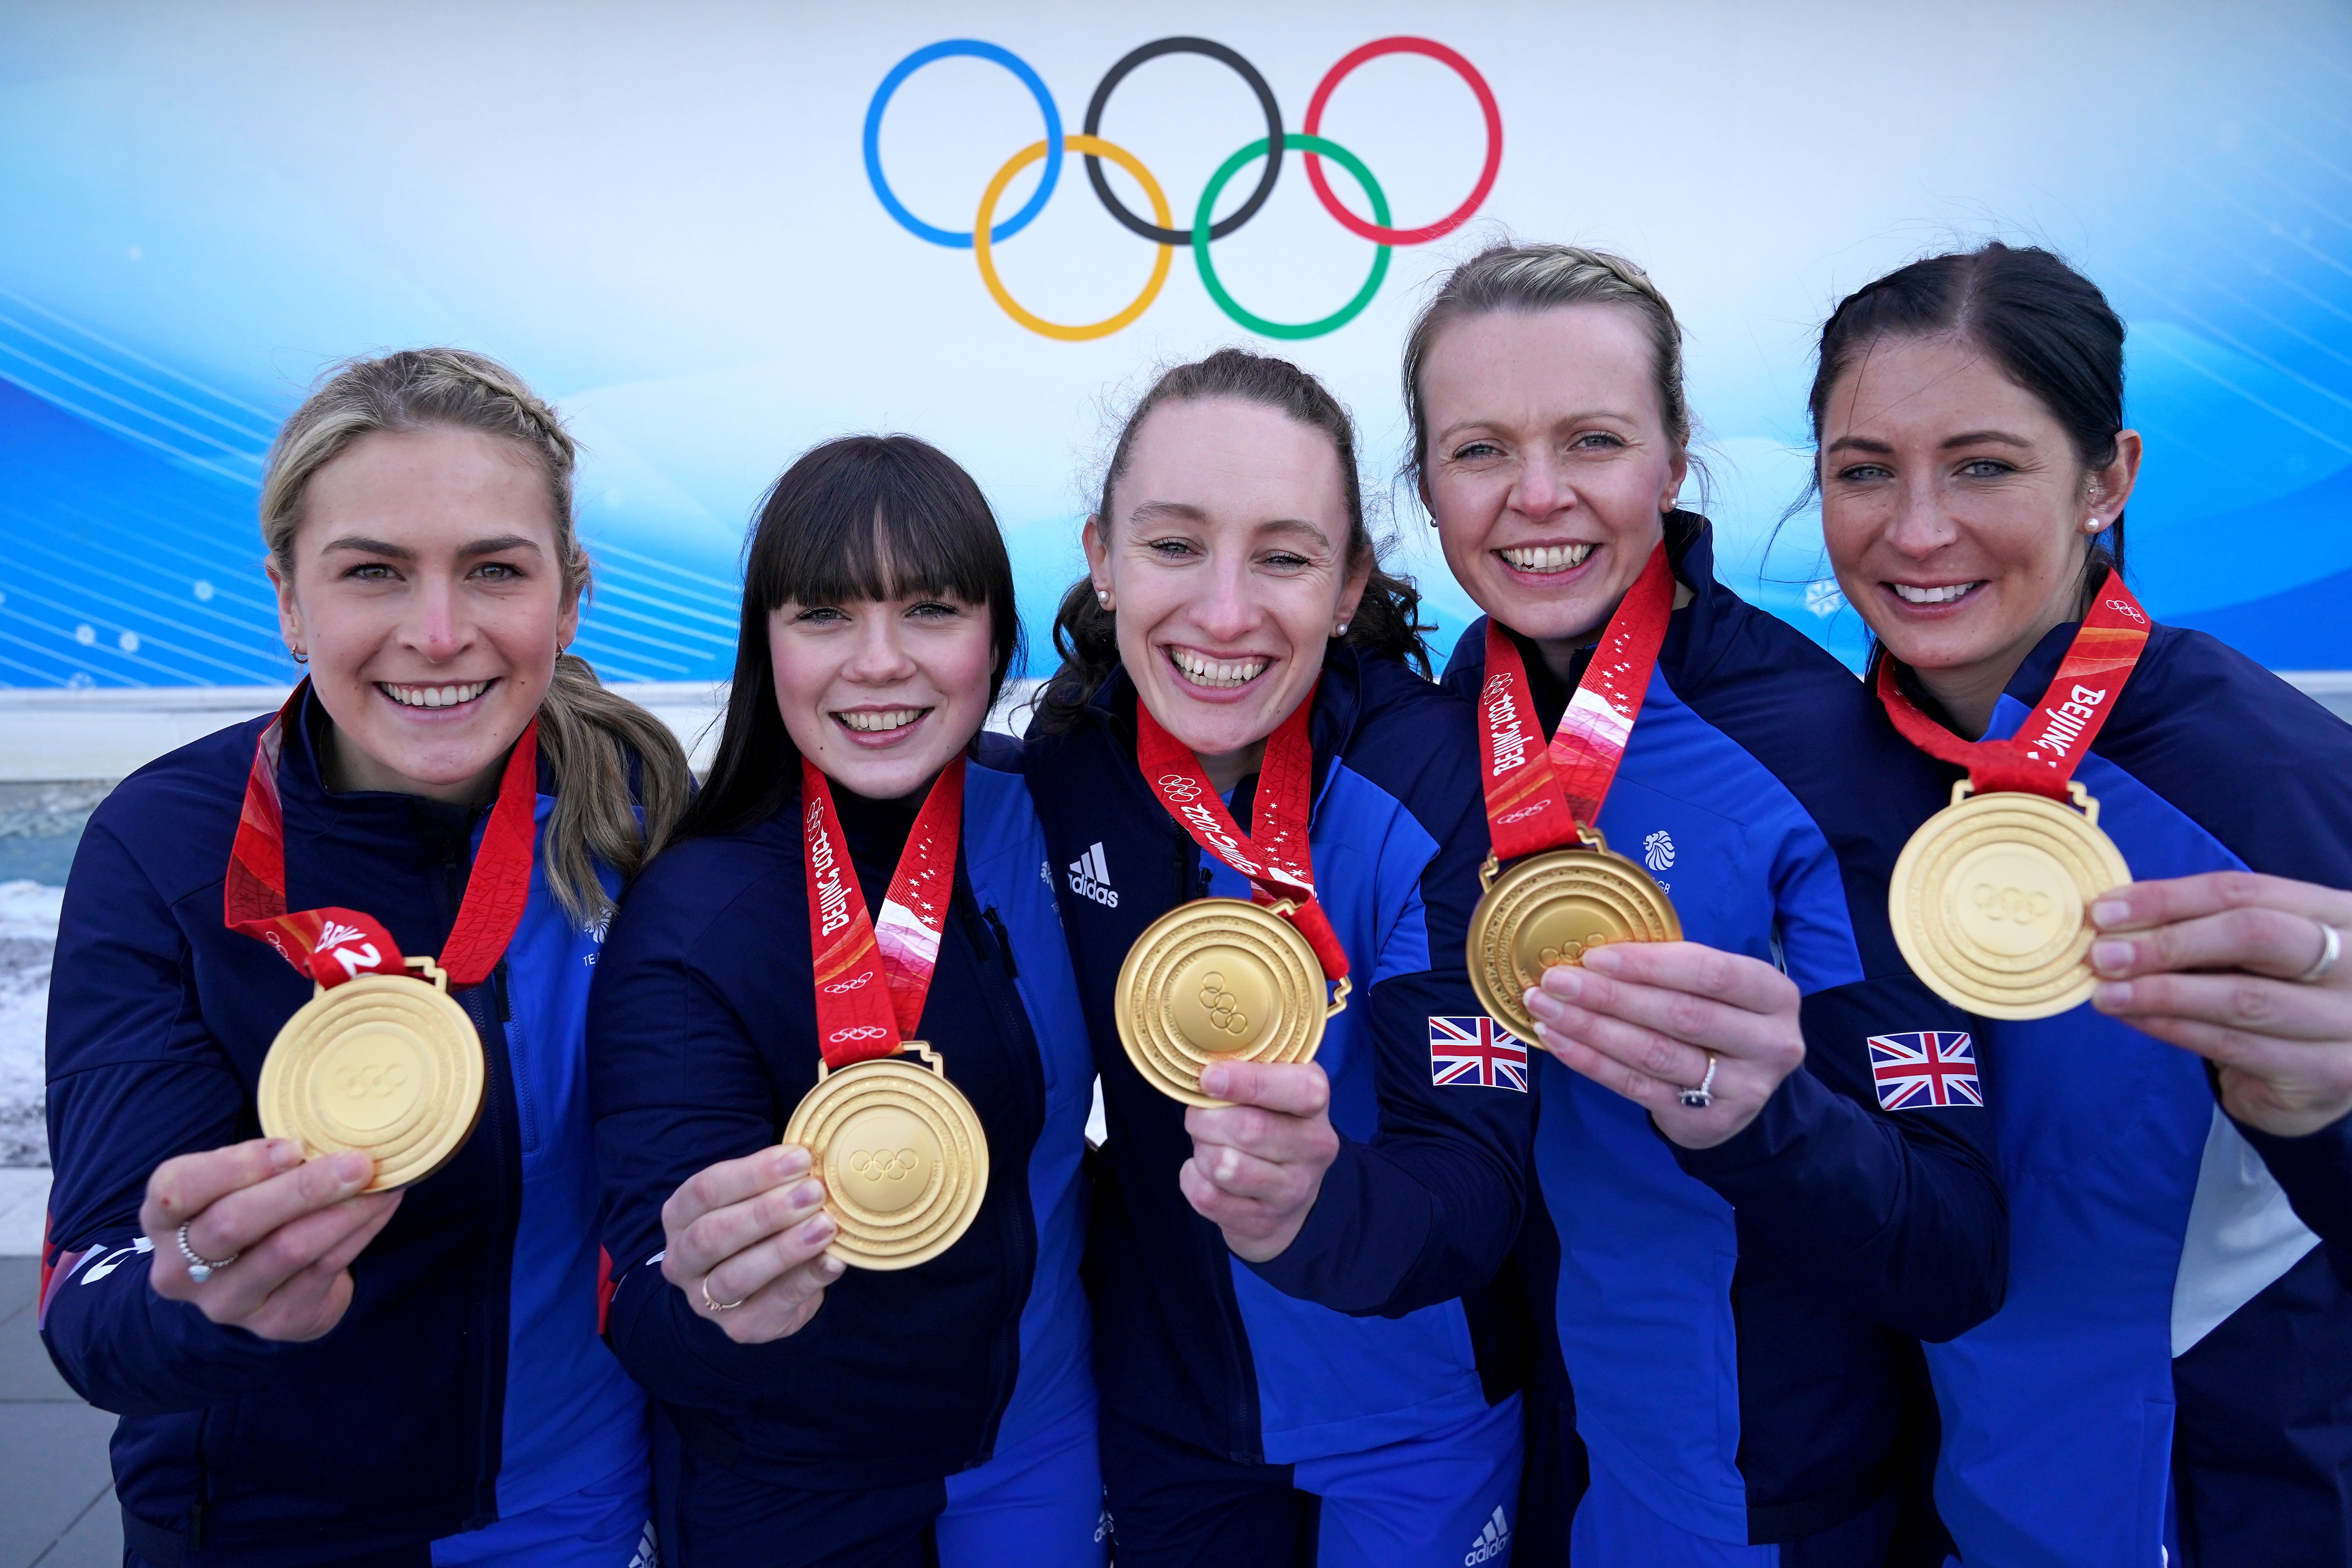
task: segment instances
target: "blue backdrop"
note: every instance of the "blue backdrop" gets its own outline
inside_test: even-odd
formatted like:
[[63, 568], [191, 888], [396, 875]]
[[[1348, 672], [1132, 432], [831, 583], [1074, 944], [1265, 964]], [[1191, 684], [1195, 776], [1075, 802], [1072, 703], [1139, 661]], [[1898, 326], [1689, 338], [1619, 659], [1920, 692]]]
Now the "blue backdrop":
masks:
[[[1383, 253], [1331, 220], [1292, 154], [1262, 214], [1216, 250], [1222, 286], [1276, 321], [1325, 317], [1391, 257], [1360, 315], [1281, 347], [1337, 384], [1362, 419], [1370, 477], [1447, 634], [1474, 611], [1445, 576], [1413, 500], [1387, 485], [1402, 436], [1394, 354], [1428, 279], [1498, 234], [1620, 247], [1652, 268], [1689, 327], [1692, 387], [1727, 577], [1851, 659], [1862, 637], [1820, 561], [1817, 521], [1782, 514], [1804, 489], [1802, 399], [1818, 320], [1843, 292], [1912, 256], [1993, 235], [2054, 245], [2099, 279], [2129, 322], [2129, 414], [2149, 452], [2127, 524], [2134, 579], [2159, 617], [2210, 629], [2277, 668], [2352, 668], [2352, 10], [2330, 3], [2192, 8], [2049, 4], [1912, 17], [1837, 5], [1480, 8], [1382, 3], [1271, 16], [1254, 5], [908, 5], [860, 14], [714, 1], [683, 5], [0, 7], [0, 684], [257, 683], [287, 679], [253, 521], [258, 472], [274, 427], [326, 363], [407, 342], [457, 342], [506, 357], [563, 406], [588, 447], [580, 505], [601, 578], [579, 647], [614, 679], [716, 678], [730, 664], [736, 547], [763, 483], [807, 443], [849, 429], [908, 429], [939, 441], [975, 471], [1007, 523], [1034, 643], [1078, 561], [1073, 540], [1108, 422], [1153, 363], [1265, 336], [1217, 304], [1188, 253], [1133, 323], [1077, 342], [1041, 334], [999, 306], [965, 249], [919, 232], [967, 230], [991, 174], [1041, 134], [1040, 87], [1070, 134], [1112, 62], [1155, 37], [1204, 34], [1249, 58], [1294, 134], [1334, 63], [1369, 39], [1412, 35], [1457, 49], [1496, 104], [1500, 172], [1463, 227]], [[1333, 89], [1318, 131], [1362, 154], [1402, 228], [1431, 224], [1474, 192], [1492, 130], [1464, 73], [1409, 51], [1369, 60]], [[1122, 81], [1099, 129], [1149, 165], [1182, 225], [1215, 168], [1265, 129], [1262, 103], [1225, 64], [1181, 53], [1153, 59]], [[1005, 295], [1054, 321], [1097, 321], [1136, 295], [1155, 251], [1105, 215], [1074, 155], [1034, 224], [993, 248]], [[899, 60], [957, 37], [995, 43], [1037, 79], [967, 54], [909, 72], [877, 114], [875, 91]], [[1008, 180], [999, 222], [1038, 190], [1042, 161]], [[1216, 204], [1231, 215], [1258, 179], [1244, 167]], [[877, 199], [867, 147], [908, 217]], [[1111, 171], [1129, 207], [1150, 210], [1138, 184]]]

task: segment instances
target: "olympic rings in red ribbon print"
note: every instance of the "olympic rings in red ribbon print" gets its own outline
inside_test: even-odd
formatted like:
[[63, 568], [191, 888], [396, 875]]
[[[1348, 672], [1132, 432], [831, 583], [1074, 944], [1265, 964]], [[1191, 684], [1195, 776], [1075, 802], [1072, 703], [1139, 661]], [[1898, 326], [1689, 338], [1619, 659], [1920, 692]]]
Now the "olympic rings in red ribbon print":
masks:
[[[1190, 247], [1204, 288], [1227, 316], [1251, 331], [1277, 339], [1307, 339], [1337, 330], [1363, 311], [1381, 288], [1393, 247], [1429, 244], [1465, 224], [1489, 195], [1499, 170], [1504, 141], [1499, 106], [1486, 80], [1465, 58], [1443, 44], [1412, 36], [1378, 38], [1346, 54], [1324, 75], [1310, 98], [1301, 131], [1286, 132], [1277, 100], [1261, 73], [1238, 52], [1212, 40], [1180, 36], [1146, 43], [1114, 64], [1093, 90], [1080, 134], [1066, 134], [1052, 93], [1029, 64], [1000, 46], [973, 39], [945, 39], [912, 52], [887, 72], [869, 102], [862, 147], [869, 182], [885, 210], [908, 231], [934, 245], [972, 250], [984, 287], [1007, 315], [1042, 336], [1073, 342], [1105, 337], [1130, 324], [1150, 307], [1167, 279], [1175, 247]], [[1345, 78], [1369, 60], [1392, 54], [1421, 55], [1450, 68], [1471, 88], [1484, 115], [1486, 152], [1468, 197], [1437, 222], [1409, 230], [1391, 226], [1385, 192], [1358, 156], [1318, 132], [1332, 96]], [[988, 183], [970, 230], [947, 230], [922, 221], [898, 201], [880, 164], [879, 136], [884, 113], [898, 89], [925, 65], [958, 56], [1001, 64], [1027, 88], [1042, 114], [1044, 138], [1014, 153]], [[1111, 92], [1136, 68], [1164, 55], [1200, 54], [1232, 68], [1251, 89], [1264, 114], [1265, 134], [1233, 153], [1204, 184], [1187, 227], [1175, 227], [1165, 193], [1136, 155], [1098, 134]], [[1255, 314], [1234, 300], [1215, 272], [1209, 247], [1255, 217], [1276, 187], [1286, 152], [1299, 153], [1317, 199], [1337, 222], [1377, 247], [1369, 275], [1351, 298], [1330, 315], [1308, 322], [1277, 322]], [[1151, 273], [1142, 290], [1123, 310], [1101, 321], [1074, 325], [1045, 320], [1013, 299], [996, 272], [992, 249], [1021, 232], [1041, 213], [1058, 187], [1066, 153], [1084, 158], [1090, 185], [1111, 217], [1156, 248]], [[1121, 166], [1140, 186], [1152, 210], [1150, 222], [1128, 208], [1113, 191], [1100, 165], [1105, 158]], [[1363, 219], [1343, 205], [1327, 181], [1326, 158], [1343, 168], [1364, 194], [1374, 218]], [[1246, 201], [1223, 219], [1212, 222], [1217, 199], [1230, 182], [1255, 162], [1264, 164]], [[1000, 221], [995, 212], [1006, 188], [1023, 170], [1043, 161], [1038, 186], [1016, 212]]]

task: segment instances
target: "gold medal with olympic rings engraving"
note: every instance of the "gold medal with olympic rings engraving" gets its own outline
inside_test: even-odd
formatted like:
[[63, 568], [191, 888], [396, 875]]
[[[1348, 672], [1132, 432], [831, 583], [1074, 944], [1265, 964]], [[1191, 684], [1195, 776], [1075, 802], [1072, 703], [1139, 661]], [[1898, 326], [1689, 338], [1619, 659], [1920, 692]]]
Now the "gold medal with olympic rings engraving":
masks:
[[1212, 897], [1182, 903], [1156, 919], [1138, 938], [1122, 963], [1115, 994], [1116, 1019], [1123, 1047], [1139, 1072], [1160, 1091], [1188, 1105], [1214, 1108], [1227, 1104], [1201, 1091], [1200, 1070], [1214, 1060], [1305, 1062], [1317, 1053], [1328, 1019], [1344, 1009], [1350, 984], [1343, 976], [1327, 1005], [1324, 974], [1311, 944], [1284, 915], [1295, 907], [1287, 900], [1268, 907], [1237, 898]]
[[407, 958], [417, 978], [368, 973], [319, 992], [283, 1025], [265, 1058], [257, 1086], [257, 1112], [265, 1134], [296, 1140], [309, 1158], [355, 1150], [375, 1160], [374, 1174], [364, 1191], [383, 1191], [421, 1181], [445, 1164], [468, 1140], [481, 1113], [486, 1071], [482, 1047], [471, 1018], [447, 993], [447, 976], [432, 959]]
[[1615, 942], [1679, 941], [1682, 934], [1678, 916], [1664, 892], [1640, 865], [1609, 849], [1598, 828], [1582, 827], [1582, 847], [1558, 848], [1526, 857], [1497, 879], [1497, 863], [1491, 852], [1480, 874], [1485, 891], [1469, 921], [1465, 954], [1474, 989], [1488, 1016], [1525, 1042], [1537, 1040], [1536, 1022], [1522, 999], [1546, 969], [1560, 963], [1578, 964], [1594, 948]]
[[782, 1141], [808, 1148], [826, 1192], [824, 1207], [837, 1224], [836, 1237], [825, 1250], [846, 1265], [880, 1272], [912, 1268], [940, 1255], [963, 1236], [978, 1213], [989, 1181], [989, 1153], [982, 1124], [966, 1099], [946, 1078], [942, 1059], [923, 1041], [908, 1041], [904, 1051], [921, 1058], [922, 1066], [904, 1054], [860, 1060], [836, 1070], [820, 1069], [819, 1082], [793, 1110]]
[[2088, 998], [2097, 983], [2087, 956], [2095, 933], [2086, 914], [2095, 898], [2132, 880], [2129, 868], [2113, 841], [2097, 826], [2098, 805], [2077, 781], [2068, 786], [2079, 812], [2044, 796], [2018, 790], [1973, 795], [1965, 780], [1955, 784], [1952, 804], [1924, 822], [1901, 851], [1891, 879], [1889, 910], [1899, 949], [1921, 981], [1947, 1001], [1971, 1012], [2000, 1019], [2034, 1019], [2067, 1011]]

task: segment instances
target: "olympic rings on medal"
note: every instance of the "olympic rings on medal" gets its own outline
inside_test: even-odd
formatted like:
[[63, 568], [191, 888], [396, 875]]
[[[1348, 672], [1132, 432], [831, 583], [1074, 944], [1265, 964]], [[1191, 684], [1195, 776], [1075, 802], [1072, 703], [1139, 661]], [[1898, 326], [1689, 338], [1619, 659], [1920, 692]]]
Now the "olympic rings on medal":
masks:
[[[1499, 108], [1488, 85], [1465, 58], [1433, 40], [1402, 36], [1376, 39], [1348, 53], [1323, 76], [1311, 99], [1302, 132], [1285, 132], [1276, 95], [1258, 70], [1237, 52], [1211, 39], [1177, 36], [1131, 49], [1107, 71], [1090, 99], [1081, 134], [1065, 135], [1051, 93], [1028, 64], [997, 45], [971, 39], [945, 40], [915, 51], [893, 67], [875, 91], [865, 121], [863, 148], [869, 182], [887, 212], [916, 237], [944, 247], [972, 249], [986, 290], [1009, 317], [1034, 332], [1067, 342], [1105, 337], [1132, 323], [1153, 303], [1165, 282], [1175, 246], [1190, 247], [1206, 291], [1231, 320], [1263, 336], [1297, 340], [1326, 334], [1355, 319], [1379, 293], [1395, 247], [1427, 243], [1459, 228], [1485, 203], [1497, 177], [1504, 142]], [[1476, 97], [1486, 123], [1486, 147], [1479, 175], [1467, 199], [1434, 224], [1410, 230], [1392, 228], [1385, 195], [1362, 160], [1317, 132], [1334, 90], [1360, 64], [1392, 53], [1423, 55], [1455, 71]], [[879, 134], [883, 114], [898, 87], [925, 64], [960, 55], [1002, 64], [1027, 87], [1042, 111], [1046, 136], [1014, 153], [988, 183], [970, 231], [945, 230], [919, 219], [899, 202], [880, 168]], [[1165, 193], [1136, 155], [1098, 135], [1110, 94], [1136, 68], [1164, 55], [1199, 54], [1230, 67], [1252, 90], [1264, 112], [1266, 133], [1225, 161], [1206, 184], [1188, 228], [1175, 228]], [[1304, 324], [1276, 322], [1252, 313], [1234, 300], [1215, 273], [1208, 246], [1236, 232], [1262, 210], [1277, 183], [1283, 158], [1292, 149], [1303, 154], [1311, 185], [1326, 210], [1349, 230], [1378, 247], [1367, 279], [1346, 303], [1328, 316]], [[1082, 156], [1098, 201], [1125, 228], [1160, 247], [1146, 284], [1128, 307], [1100, 321], [1072, 326], [1045, 320], [1013, 300], [997, 273], [992, 250], [1032, 223], [1056, 189], [1066, 152]], [[1374, 215], [1370, 222], [1347, 210], [1330, 189], [1321, 164], [1326, 157], [1340, 163], [1363, 190]], [[1123, 205], [1100, 167], [1105, 157], [1118, 164], [1142, 186], [1156, 221], [1148, 223]], [[1263, 158], [1265, 168], [1248, 199], [1223, 220], [1212, 222], [1217, 198], [1239, 171]], [[1040, 159], [1045, 163], [1035, 190], [1017, 213], [995, 222], [996, 205], [1015, 176]]]

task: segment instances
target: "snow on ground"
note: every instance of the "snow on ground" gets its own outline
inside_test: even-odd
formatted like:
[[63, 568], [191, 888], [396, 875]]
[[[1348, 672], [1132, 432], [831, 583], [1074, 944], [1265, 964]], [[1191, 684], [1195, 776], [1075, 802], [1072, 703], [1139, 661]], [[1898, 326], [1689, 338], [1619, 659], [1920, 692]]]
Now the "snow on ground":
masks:
[[46, 1167], [44, 1037], [47, 987], [63, 889], [31, 881], [0, 881], [0, 1167]]

